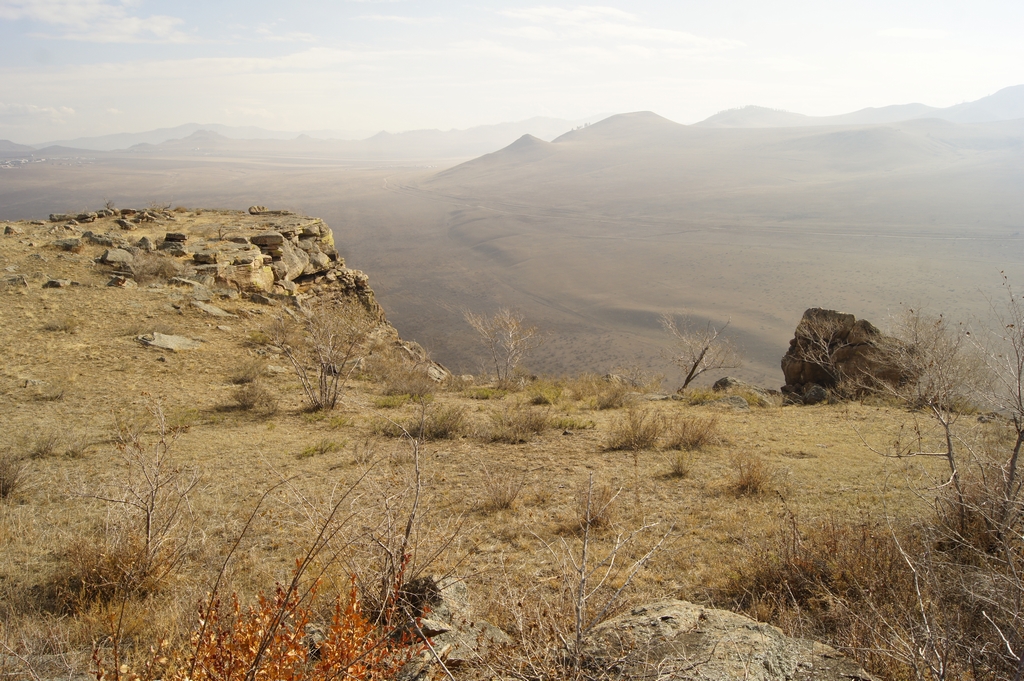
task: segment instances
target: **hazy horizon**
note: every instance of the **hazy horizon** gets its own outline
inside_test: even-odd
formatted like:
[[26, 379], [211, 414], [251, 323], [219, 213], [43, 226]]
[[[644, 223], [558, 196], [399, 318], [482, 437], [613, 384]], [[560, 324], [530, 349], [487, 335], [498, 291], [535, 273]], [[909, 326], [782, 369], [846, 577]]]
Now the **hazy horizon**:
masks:
[[968, 14], [957, 3], [861, 3], [856, 9], [808, 1], [769, 7], [750, 2], [703, 4], [607, 1], [599, 5], [505, 0], [482, 7], [447, 1], [426, 3], [407, 0], [298, 3], [284, 8], [273, 2], [172, 3], [167, 0], [0, 0], [0, 79], [0, 138], [27, 144], [177, 126], [189, 121], [213, 121], [222, 125], [298, 131], [457, 130], [541, 116], [577, 121], [601, 112], [653, 111], [679, 123], [694, 123], [722, 111], [752, 104], [815, 116], [837, 115], [865, 108], [917, 102], [938, 108], [973, 101], [1024, 80], [1024, 47], [1018, 38], [1024, 23], [1024, 7], [1012, 2], [976, 2]]

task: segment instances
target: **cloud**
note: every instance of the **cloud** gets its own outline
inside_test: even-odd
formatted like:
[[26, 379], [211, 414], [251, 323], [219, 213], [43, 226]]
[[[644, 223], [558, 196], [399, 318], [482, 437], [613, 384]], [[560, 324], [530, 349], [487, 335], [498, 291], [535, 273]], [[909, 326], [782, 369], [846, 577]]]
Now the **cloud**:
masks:
[[191, 42], [191, 37], [179, 30], [184, 23], [180, 18], [165, 15], [137, 16], [129, 12], [131, 0], [112, 2], [108, 0], [0, 0], [0, 20], [14, 21], [25, 20], [42, 24], [55, 28], [57, 33], [42, 32], [37, 34], [41, 37], [103, 43], [138, 43], [149, 42], [172, 43]]
[[30, 104], [12, 104], [0, 102], [0, 124], [9, 125], [22, 125], [43, 123], [50, 124], [61, 124], [75, 114], [75, 109], [68, 107], [41, 106]]
[[313, 42], [317, 42], [317, 37], [310, 33], [295, 31], [291, 31], [283, 33], [275, 33], [272, 28], [265, 25], [257, 27], [253, 33], [262, 40], [270, 42], [305, 42], [309, 43]]
[[735, 40], [700, 36], [684, 31], [656, 27], [644, 24], [637, 15], [614, 8], [599, 6], [581, 6], [570, 9], [544, 6], [530, 8], [506, 10], [499, 12], [502, 16], [525, 23], [527, 25], [501, 30], [503, 34], [537, 41], [564, 42], [598, 42], [609, 48], [621, 49], [626, 45], [630, 45], [632, 50], [647, 50], [669, 47], [695, 52], [717, 52], [744, 46], [742, 42]]
[[395, 15], [357, 15], [355, 19], [411, 24], [437, 23], [443, 20], [439, 17], [419, 17]]
[[899, 38], [903, 39], [926, 40], [934, 40], [946, 38], [948, 34], [946, 31], [938, 29], [916, 28], [889, 28], [876, 32], [879, 37]]

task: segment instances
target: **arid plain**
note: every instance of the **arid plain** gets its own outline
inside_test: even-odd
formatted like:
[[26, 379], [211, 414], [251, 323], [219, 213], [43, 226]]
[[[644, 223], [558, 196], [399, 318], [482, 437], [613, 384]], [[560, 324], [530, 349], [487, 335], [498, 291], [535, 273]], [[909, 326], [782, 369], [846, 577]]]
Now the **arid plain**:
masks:
[[205, 134], [129, 152], [87, 152], [51, 149], [46, 161], [0, 170], [0, 219], [43, 218], [52, 211], [94, 209], [109, 199], [119, 205], [162, 204], [233, 208], [259, 204], [321, 216], [334, 229], [340, 251], [372, 276], [378, 297], [400, 333], [425, 345], [437, 360], [460, 372], [476, 372], [482, 359], [463, 318], [463, 309], [486, 312], [500, 305], [518, 306], [547, 336], [529, 366], [537, 372], [609, 371], [617, 366], [635, 365], [672, 374], [659, 318], [662, 313], [686, 315], [693, 323], [725, 324], [747, 358], [738, 375], [776, 388], [782, 380], [778, 362], [804, 308], [816, 306], [846, 310], [884, 326], [888, 316], [907, 304], [967, 320], [984, 316], [1004, 270], [1012, 282], [1024, 281], [1024, 154], [1024, 122], [957, 124], [933, 119], [870, 126], [737, 129], [678, 125], [649, 112], [615, 116], [547, 142], [529, 137], [477, 159], [416, 157], [377, 159], [311, 141], [246, 142]]

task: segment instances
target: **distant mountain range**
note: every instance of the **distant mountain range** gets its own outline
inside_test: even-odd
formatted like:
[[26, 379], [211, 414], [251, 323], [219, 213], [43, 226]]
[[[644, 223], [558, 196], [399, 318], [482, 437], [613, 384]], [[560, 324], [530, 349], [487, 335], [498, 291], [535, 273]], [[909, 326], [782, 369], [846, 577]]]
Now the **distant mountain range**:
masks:
[[833, 116], [816, 117], [757, 106], [751, 106], [720, 112], [694, 125], [702, 127], [731, 128], [754, 128], [884, 124], [924, 118], [935, 118], [957, 123], [984, 123], [1024, 118], [1024, 85], [1008, 87], [981, 99], [944, 108], [937, 108], [918, 103], [863, 109], [855, 112]]
[[[171, 128], [164, 128], [138, 133], [124, 133], [53, 141], [31, 145], [14, 145], [30, 150], [57, 147], [96, 151], [124, 150], [145, 145], [157, 147], [169, 142], [189, 140], [224, 147], [226, 141], [295, 142], [300, 146], [328, 142], [337, 147], [346, 147], [346, 143], [362, 142], [351, 147], [355, 150], [362, 148], [407, 153], [448, 156], [471, 156], [489, 152], [506, 145], [524, 134], [533, 134], [546, 139], [551, 139], [577, 126], [604, 118], [606, 114], [576, 121], [539, 117], [522, 121], [481, 126], [460, 130], [418, 130], [398, 133], [330, 130], [305, 131], [300, 133], [259, 128], [190, 123]], [[170, 145], [176, 148], [190, 148], [186, 145]], [[280, 149], [282, 145], [271, 145], [267, 148]], [[194, 137], [198, 133], [214, 133]], [[0, 151], [7, 151], [6, 147], [0, 146]]]

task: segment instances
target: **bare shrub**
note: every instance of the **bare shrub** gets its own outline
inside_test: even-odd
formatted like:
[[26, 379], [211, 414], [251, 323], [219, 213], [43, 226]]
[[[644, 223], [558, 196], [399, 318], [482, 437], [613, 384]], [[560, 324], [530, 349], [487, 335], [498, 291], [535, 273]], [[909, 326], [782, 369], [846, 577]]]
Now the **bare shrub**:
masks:
[[718, 416], [705, 417], [677, 418], [670, 423], [667, 429], [667, 441], [665, 445], [668, 449], [683, 450], [699, 450], [718, 443], [720, 439]]
[[[110, 509], [102, 537], [74, 540], [65, 551], [65, 570], [54, 578], [54, 587], [65, 606], [76, 608], [90, 601], [150, 593], [158, 589], [182, 564], [192, 550], [192, 532], [195, 522], [191, 512], [190, 494], [200, 480], [197, 469], [181, 465], [174, 457], [173, 445], [178, 433], [168, 429], [160, 403], [150, 403], [147, 407], [148, 420], [118, 416], [115, 443], [122, 465], [116, 479], [96, 491], [86, 490], [81, 495], [104, 502]], [[145, 435], [147, 421], [155, 430], [155, 441], [149, 441]]]
[[236, 408], [242, 411], [252, 412], [264, 416], [270, 416], [276, 413], [278, 409], [278, 401], [275, 395], [264, 384], [262, 380], [253, 380], [237, 386], [231, 394]]
[[740, 367], [741, 363], [740, 355], [732, 343], [720, 334], [728, 327], [729, 321], [720, 329], [715, 328], [709, 321], [704, 328], [681, 329], [673, 316], [665, 314], [661, 319], [663, 327], [672, 337], [673, 348], [671, 360], [684, 372], [684, 380], [680, 390], [686, 389], [690, 383], [708, 371], [720, 369]]
[[491, 414], [491, 428], [486, 437], [493, 442], [502, 442], [510, 444], [519, 444], [527, 442], [550, 427], [551, 420], [550, 415], [546, 410], [533, 409], [527, 404], [518, 403], [503, 408]]
[[506, 388], [513, 386], [516, 370], [529, 353], [539, 345], [540, 339], [537, 328], [526, 324], [524, 316], [520, 311], [508, 308], [499, 308], [493, 316], [478, 315], [464, 310], [464, 317], [471, 327], [476, 331], [481, 342], [485, 347], [490, 357], [499, 387]]
[[434, 394], [438, 388], [438, 384], [427, 374], [427, 365], [423, 363], [402, 361], [393, 363], [385, 369], [381, 377], [384, 395], [392, 396], [403, 395], [412, 397], [421, 398]]
[[774, 484], [777, 478], [777, 473], [774, 468], [759, 456], [745, 452], [733, 457], [731, 462], [734, 476], [730, 486], [733, 493], [737, 496], [760, 496], [770, 491], [770, 487]]
[[593, 529], [607, 528], [613, 524], [616, 514], [618, 497], [621, 490], [617, 490], [606, 484], [595, 484], [591, 477], [586, 485], [578, 490], [575, 497], [576, 520], [580, 528]]
[[255, 382], [264, 377], [266, 373], [266, 361], [260, 357], [253, 357], [240, 362], [230, 376], [230, 383], [237, 385], [243, 385]]
[[329, 410], [335, 407], [347, 380], [357, 367], [357, 354], [375, 323], [357, 300], [347, 299], [331, 304], [322, 300], [312, 308], [301, 312], [296, 320], [281, 314], [265, 333], [289, 360], [301, 384], [311, 408], [315, 410]]
[[619, 450], [640, 451], [654, 448], [658, 439], [664, 430], [664, 420], [660, 414], [649, 408], [631, 408], [622, 414], [612, 426], [606, 446], [611, 450]]
[[486, 511], [494, 511], [512, 509], [526, 482], [525, 475], [509, 468], [503, 467], [492, 471], [484, 468], [483, 479], [484, 500], [482, 506]]
[[27, 469], [23, 459], [9, 451], [0, 452], [0, 500], [9, 498], [15, 494], [25, 482]]
[[171, 279], [179, 276], [183, 273], [184, 267], [177, 259], [160, 253], [140, 253], [134, 256], [130, 266], [134, 279], [141, 284], [156, 282], [166, 282]]

